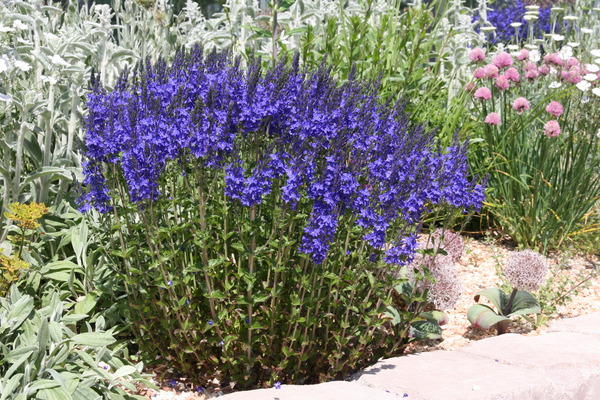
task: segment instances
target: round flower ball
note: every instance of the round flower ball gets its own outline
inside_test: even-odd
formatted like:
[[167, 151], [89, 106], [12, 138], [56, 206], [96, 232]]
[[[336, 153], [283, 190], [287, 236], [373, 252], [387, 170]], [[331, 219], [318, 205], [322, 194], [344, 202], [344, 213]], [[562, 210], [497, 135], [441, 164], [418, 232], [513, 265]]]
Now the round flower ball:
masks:
[[548, 270], [548, 263], [545, 257], [538, 253], [532, 250], [522, 250], [524, 251], [514, 252], [509, 255], [504, 272], [507, 279], [513, 287], [519, 290], [532, 291], [536, 291], [542, 286], [545, 281], [545, 277]]

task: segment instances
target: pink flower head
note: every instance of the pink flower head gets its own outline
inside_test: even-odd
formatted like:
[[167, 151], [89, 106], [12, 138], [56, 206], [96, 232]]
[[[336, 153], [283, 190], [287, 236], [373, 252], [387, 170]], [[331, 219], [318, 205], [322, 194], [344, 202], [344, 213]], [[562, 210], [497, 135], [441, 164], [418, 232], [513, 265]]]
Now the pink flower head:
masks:
[[520, 75], [518, 71], [513, 67], [509, 68], [505, 71], [504, 76], [511, 81], [518, 83], [520, 80]]
[[504, 75], [500, 75], [496, 80], [495, 82], [495, 86], [501, 91], [503, 91], [507, 90], [510, 86], [510, 82], [508, 78]]
[[470, 60], [473, 62], [479, 62], [484, 60], [485, 58], [485, 51], [478, 47], [473, 49], [472, 49], [469, 55]]
[[577, 58], [573, 57], [572, 57], [567, 61], [566, 66], [568, 68], [576, 66], [579, 66], [579, 62]]
[[541, 65], [538, 70], [539, 74], [544, 76], [549, 74], [550, 72], [550, 68], [546, 65]]
[[535, 63], [529, 61], [525, 61], [524, 63], [524, 67], [523, 67], [525, 71], [533, 70], [537, 69], [537, 67]]
[[550, 120], [545, 124], [544, 128], [544, 132], [547, 136], [551, 137], [555, 137], [559, 135], [561, 132], [560, 126], [556, 120]]
[[517, 59], [521, 61], [530, 59], [529, 58], [529, 51], [526, 49], [522, 49], [517, 56]]
[[532, 69], [527, 71], [526, 70], [525, 78], [528, 79], [533, 80], [539, 77], [540, 74], [539, 73], [537, 69]]
[[553, 64], [558, 66], [562, 66], [563, 62], [562, 60], [557, 53], [550, 53], [545, 56], [544, 57], [544, 62], [548, 64]]
[[488, 114], [485, 119], [485, 123], [487, 123], [491, 125], [499, 125], [501, 121], [499, 114], [495, 112], [492, 112]]
[[474, 72], [474, 76], [476, 79], [480, 79], [484, 77], [485, 77], [486, 74], [484, 68], [477, 68]]
[[465, 85], [464, 90], [470, 92], [474, 90], [475, 88], [475, 87], [474, 83], [470, 82]]
[[502, 52], [498, 54], [493, 58], [492, 63], [494, 65], [499, 69], [505, 68], [506, 67], [510, 67], [513, 63], [512, 55], [511, 57], [507, 52]]
[[558, 117], [563, 114], [563, 107], [560, 103], [556, 101], [553, 101], [546, 106], [546, 111], [553, 115], [553, 116]]
[[513, 102], [512, 106], [515, 111], [519, 114], [520, 114], [524, 111], [529, 109], [530, 105], [528, 101], [523, 97], [519, 97]]
[[567, 70], [562, 70], [559, 74], [559, 76], [561, 80], [565, 81], [569, 80], [574, 76], [571, 71]]
[[576, 84], [582, 81], [582, 79], [583, 79], [581, 75], [573, 75], [569, 80], [570, 83], [575, 84]]
[[484, 99], [485, 100], [489, 100], [491, 97], [491, 90], [486, 87], [480, 87], [475, 91], [474, 96], [476, 98]]
[[486, 77], [494, 79], [498, 77], [499, 71], [498, 67], [492, 64], [489, 64], [484, 67], [485, 77], [486, 75]]

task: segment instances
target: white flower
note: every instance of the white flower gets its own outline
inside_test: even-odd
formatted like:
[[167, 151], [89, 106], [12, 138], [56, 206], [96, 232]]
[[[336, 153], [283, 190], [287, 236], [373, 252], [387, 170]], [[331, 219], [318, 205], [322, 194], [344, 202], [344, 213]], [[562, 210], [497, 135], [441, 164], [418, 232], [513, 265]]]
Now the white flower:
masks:
[[554, 41], [560, 41], [564, 40], [564, 36], [560, 35], [553, 35], [552, 38]]
[[1, 57], [0, 55], [0, 73], [6, 72], [8, 69], [9, 64], [6, 55], [2, 55]]
[[597, 75], [592, 73], [588, 74], [587, 73], [584, 77], [585, 80], [592, 82], [598, 79]]
[[600, 65], [600, 58], [598, 58], [594, 60], [595, 63]]
[[553, 7], [552, 6], [551, 11], [556, 12], [564, 11], [564, 8], [558, 7]]
[[514, 50], [512, 51], [519, 50], [519, 46], [515, 45], [509, 45], [506, 47], [510, 50]]
[[585, 28], [581, 28], [581, 32], [586, 34], [590, 34], [594, 32], [593, 31], [592, 29]]
[[590, 98], [589, 97], [584, 95], [583, 97], [582, 95], [581, 103], [585, 103], [584, 104], [589, 102], [590, 100]]
[[591, 85], [590, 82], [586, 81], [587, 80], [583, 80], [576, 84], [576, 86], [577, 88], [584, 92], [585, 92], [590, 89]]
[[600, 57], [600, 49], [592, 49], [594, 50], [590, 50], [590, 54], [595, 57]]
[[9, 95], [4, 94], [0, 94], [0, 101], [4, 102], [9, 103], [13, 100], [12, 99]]
[[50, 85], [53, 85], [57, 83], [57, 79], [55, 77], [51, 76], [42, 76], [42, 81], [45, 83], [50, 83]]
[[562, 85], [562, 83], [560, 82], [554, 81], [556, 82], [552, 82], [549, 86], [549, 88], [553, 88], [552, 89], [561, 87]]
[[29, 71], [31, 69], [31, 65], [25, 62], [18, 60], [14, 62], [15, 67], [16, 67], [25, 72]]
[[0, 32], [14, 32], [14, 29], [13, 28], [2, 25], [0, 25]]
[[536, 62], [540, 61], [541, 57], [539, 50], [535, 49], [534, 49], [530, 51], [529, 58], [530, 61], [535, 63]]
[[14, 29], [19, 30], [25, 30], [29, 29], [29, 26], [25, 24], [20, 20], [18, 20], [18, 19], [14, 21], [13, 24]]
[[595, 73], [599, 71], [600, 71], [600, 67], [598, 65], [594, 64], [586, 64], [585, 67], [586, 70], [591, 73]]
[[568, 42], [567, 45], [573, 48], [577, 47], [581, 44], [577, 42]]
[[109, 365], [102, 361], [101, 360], [98, 364], [98, 368], [99, 367], [107, 371], [111, 371], [109, 370], [111, 369]]
[[595, 87], [597, 88], [593, 88], [591, 92], [595, 95], [598, 96], [600, 96], [600, 87]]
[[486, 27], [481, 27], [480, 30], [483, 31], [492, 31], [496, 30], [496, 27], [490, 26], [484, 26]]
[[54, 64], [59, 65], [66, 66], [70, 65], [59, 55], [53, 55], [48, 57], [50, 61]]
[[523, 24], [518, 22], [514, 22], [509, 25], [514, 28], [518, 28]]
[[576, 16], [570, 15], [568, 15], [563, 18], [565, 20], [572, 20], [572, 21], [580, 19]]
[[523, 18], [527, 21], [534, 21], [538, 19], [538, 17], [537, 15], [533, 15], [529, 14], [531, 15], [523, 15], [525, 16]]
[[573, 50], [571, 46], [563, 46], [559, 52], [558, 54], [559, 56], [562, 60], [566, 60], [570, 59], [573, 55]]

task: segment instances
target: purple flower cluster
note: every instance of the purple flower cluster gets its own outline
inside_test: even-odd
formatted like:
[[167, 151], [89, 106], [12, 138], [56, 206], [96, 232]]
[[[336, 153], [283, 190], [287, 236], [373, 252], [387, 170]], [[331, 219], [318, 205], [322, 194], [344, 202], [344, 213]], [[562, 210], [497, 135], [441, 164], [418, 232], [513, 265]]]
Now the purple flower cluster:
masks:
[[256, 60], [245, 71], [227, 55], [213, 52], [205, 56], [201, 48], [197, 47], [187, 53], [178, 54], [170, 68], [163, 62], [138, 66], [131, 78], [124, 74], [114, 90], [107, 92], [94, 80], [88, 102], [84, 155], [87, 192], [82, 199], [83, 208], [94, 207], [102, 212], [106, 211], [110, 200], [106, 177], [109, 170], [120, 167], [132, 201], [140, 203], [156, 200], [160, 195], [159, 180], [167, 164], [177, 162], [198, 169], [206, 168], [224, 172], [225, 195], [245, 206], [259, 205], [272, 190], [279, 191], [284, 202], [294, 209], [300, 204], [311, 207], [309, 221], [304, 230], [300, 251], [310, 255], [316, 264], [323, 261], [334, 238], [342, 216], [352, 212], [358, 225], [364, 229], [364, 237], [374, 248], [381, 249], [390, 242], [385, 261], [403, 264], [414, 252], [416, 242], [405, 227], [420, 222], [422, 214], [438, 204], [446, 204], [463, 209], [479, 207], [483, 199], [483, 185], [469, 180], [465, 144], [455, 140], [452, 146], [442, 150], [435, 143], [435, 133], [411, 125], [402, 104], [382, 105], [377, 96], [378, 86], [353, 80], [339, 86], [325, 66], [312, 73], [299, 69], [297, 57], [290, 66], [282, 63], [264, 74]]
[[[487, 13], [487, 20], [497, 29], [488, 38], [492, 45], [499, 43], [508, 44], [513, 38], [520, 42], [526, 41], [530, 23], [534, 23], [534, 36], [540, 38], [546, 33], [551, 32], [551, 22], [550, 18], [551, 10], [551, 6], [540, 7], [537, 21], [530, 22], [525, 20], [524, 16], [527, 9], [525, 8], [529, 3], [519, 0], [509, 0], [505, 2], [496, 2], [492, 5], [492, 9]], [[523, 24], [518, 28], [518, 34], [514, 27], [511, 26], [512, 23], [519, 23]], [[479, 15], [474, 15], [473, 22], [479, 20]]]

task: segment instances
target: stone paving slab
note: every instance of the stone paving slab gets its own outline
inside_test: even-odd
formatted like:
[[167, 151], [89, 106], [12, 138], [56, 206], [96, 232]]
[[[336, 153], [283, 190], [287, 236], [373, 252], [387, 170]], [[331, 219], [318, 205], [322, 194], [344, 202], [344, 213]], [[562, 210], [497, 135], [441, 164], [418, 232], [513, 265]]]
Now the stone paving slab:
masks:
[[590, 314], [573, 318], [565, 319], [553, 322], [549, 327], [548, 332], [566, 332], [577, 333], [596, 336], [600, 336], [600, 312]]
[[558, 399], [565, 400], [564, 395], [555, 388], [543, 373], [520, 367], [507, 365], [488, 359], [452, 351], [434, 351], [436, 352], [416, 354], [384, 360], [354, 376], [355, 381], [366, 386], [398, 393], [405, 392], [410, 400], [455, 400], [528, 399], [535, 400]]
[[551, 380], [553, 386], [567, 398], [579, 398], [571, 397], [572, 393], [587, 385], [592, 381], [600, 378], [600, 338], [594, 336], [575, 333], [557, 332], [533, 337], [527, 337], [516, 334], [507, 334], [472, 343], [466, 347], [455, 350], [458, 352], [495, 361], [502, 364], [520, 367], [531, 370], [535, 370]]
[[383, 360], [352, 377], [350, 382], [330, 382], [317, 385], [282, 385], [281, 389], [263, 389], [235, 393], [220, 397], [225, 400], [386, 400], [394, 399], [429, 400], [600, 400], [600, 312], [589, 315], [558, 321], [551, 325], [546, 335], [527, 337], [516, 334], [507, 334], [478, 341], [455, 351], [438, 351], [416, 354]]
[[403, 394], [399, 395], [350, 382], [340, 381], [334, 381], [315, 385], [281, 385], [281, 389], [269, 388], [242, 392], [238, 392], [219, 397], [219, 399], [228, 400], [397, 400], [403, 396]]

